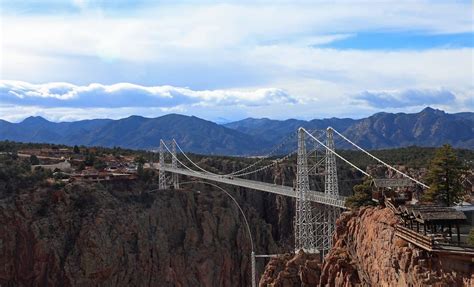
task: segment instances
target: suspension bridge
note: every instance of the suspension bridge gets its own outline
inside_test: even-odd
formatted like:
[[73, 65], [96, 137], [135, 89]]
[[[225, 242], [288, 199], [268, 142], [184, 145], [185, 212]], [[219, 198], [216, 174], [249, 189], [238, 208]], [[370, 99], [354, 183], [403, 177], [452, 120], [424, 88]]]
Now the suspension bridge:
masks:
[[[257, 166], [274, 151], [261, 159], [242, 169], [226, 174], [221, 174], [208, 171], [198, 165], [187, 156], [175, 140], [171, 140], [171, 147], [168, 146], [164, 140], [160, 140], [159, 157], [159, 163], [154, 163], [153, 167], [159, 170], [159, 189], [165, 189], [169, 186], [165, 173], [171, 173], [171, 183], [175, 189], [179, 189], [179, 175], [197, 178], [209, 181], [247, 188], [253, 190], [272, 193], [295, 198], [296, 205], [294, 225], [295, 239], [295, 251], [302, 250], [308, 253], [320, 253], [324, 255], [332, 246], [332, 238], [335, 228], [335, 222], [343, 209], [347, 209], [345, 202], [347, 198], [339, 194], [339, 189], [336, 162], [336, 157], [366, 176], [373, 178], [370, 174], [360, 168], [342, 156], [336, 151], [334, 141], [334, 133], [344, 141], [386, 167], [394, 171], [404, 178], [424, 188], [429, 188], [425, 184], [381, 160], [359, 146], [331, 127], [326, 129], [326, 142], [321, 141], [312, 133], [301, 127], [297, 133], [297, 149], [283, 157], [279, 158], [264, 166]], [[287, 160], [295, 153], [297, 158], [296, 180], [292, 186], [279, 185], [241, 178], [271, 168], [277, 164]], [[324, 191], [310, 190], [309, 175], [313, 167], [309, 167], [308, 162], [307, 141], [312, 142], [324, 151], [325, 156], [318, 164], [324, 163]], [[177, 149], [183, 156], [195, 169], [188, 166], [177, 157]], [[171, 154], [171, 164], [165, 163], [166, 154]]]

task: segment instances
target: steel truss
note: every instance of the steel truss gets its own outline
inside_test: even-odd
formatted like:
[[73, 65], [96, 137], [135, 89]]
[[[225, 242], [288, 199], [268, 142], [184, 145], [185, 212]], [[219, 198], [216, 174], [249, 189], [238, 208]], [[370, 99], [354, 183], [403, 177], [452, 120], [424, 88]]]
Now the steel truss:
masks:
[[308, 199], [309, 191], [310, 193], [308, 170], [308, 162], [305, 143], [305, 132], [301, 127], [298, 131], [298, 142], [297, 165], [297, 172], [296, 185], [295, 187], [297, 196], [296, 201], [295, 230], [295, 251], [297, 252], [301, 249], [307, 253], [318, 253], [314, 235], [315, 219], [312, 215], [312, 208], [311, 203]]
[[[323, 256], [332, 248], [332, 240], [335, 230], [335, 223], [340, 214], [340, 208], [327, 205], [318, 204], [315, 209], [315, 219], [316, 225], [315, 229], [316, 247]], [[336, 160], [335, 155], [333, 152], [335, 148], [333, 134], [333, 130], [329, 127], [327, 130], [327, 145], [325, 161], [325, 195], [336, 197], [339, 195]]]

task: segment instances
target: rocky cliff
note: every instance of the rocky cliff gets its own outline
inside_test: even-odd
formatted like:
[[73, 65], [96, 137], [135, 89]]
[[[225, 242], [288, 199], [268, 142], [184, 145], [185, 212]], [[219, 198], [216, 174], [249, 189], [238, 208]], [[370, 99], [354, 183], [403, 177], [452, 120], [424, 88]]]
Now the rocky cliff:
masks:
[[[301, 254], [274, 259], [267, 265], [259, 286], [421, 286], [474, 286], [474, 266], [472, 262], [431, 254], [408, 244], [394, 235], [394, 227], [398, 219], [388, 208], [383, 209], [370, 207], [351, 212], [343, 213], [337, 223], [337, 227], [333, 249], [326, 256], [324, 264], [320, 265], [315, 264], [307, 255]], [[309, 271], [312, 275], [308, 276]]]
[[[98, 186], [69, 185], [61, 188], [46, 187], [28, 190], [0, 199], [0, 286], [223, 286], [248, 286], [250, 281], [250, 243], [242, 218], [234, 204], [221, 193], [207, 190], [205, 186], [196, 187], [192, 190], [137, 192], [135, 187], [118, 186], [105, 188]], [[241, 202], [249, 219], [258, 252], [278, 253], [270, 224], [266, 223], [256, 209], [245, 202]]]

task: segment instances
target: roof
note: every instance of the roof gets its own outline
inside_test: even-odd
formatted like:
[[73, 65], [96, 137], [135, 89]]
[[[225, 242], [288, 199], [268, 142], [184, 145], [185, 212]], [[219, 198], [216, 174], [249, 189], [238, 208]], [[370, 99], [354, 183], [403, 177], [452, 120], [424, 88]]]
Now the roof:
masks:
[[454, 221], [465, 220], [466, 218], [465, 214], [461, 211], [457, 210], [452, 207], [447, 207], [436, 205], [403, 205], [398, 208], [401, 213], [405, 215], [413, 216], [418, 220], [422, 222], [445, 221]]
[[373, 182], [376, 187], [386, 188], [393, 187], [410, 187], [414, 186], [414, 184], [410, 179], [404, 178], [393, 178], [391, 179], [373, 179]]

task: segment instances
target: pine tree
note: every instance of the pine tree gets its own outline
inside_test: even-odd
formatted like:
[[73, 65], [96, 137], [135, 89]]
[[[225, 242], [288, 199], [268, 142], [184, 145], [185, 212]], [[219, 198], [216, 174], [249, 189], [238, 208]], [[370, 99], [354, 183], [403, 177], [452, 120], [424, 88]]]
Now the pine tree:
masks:
[[447, 206], [451, 206], [462, 201], [464, 193], [461, 181], [461, 177], [465, 171], [461, 161], [457, 158], [453, 150], [450, 145], [445, 144], [437, 150], [435, 155], [430, 164], [428, 174], [426, 179], [430, 186], [430, 187], [425, 193], [423, 198], [427, 201], [441, 203]]
[[468, 243], [473, 246], [474, 246], [474, 228], [471, 228], [468, 238]]
[[37, 156], [35, 155], [30, 155], [30, 161], [31, 165], [39, 165], [40, 162]]
[[366, 206], [375, 205], [375, 203], [372, 199], [372, 188], [370, 182], [370, 180], [366, 179], [362, 184], [356, 185], [353, 188], [354, 194], [346, 199], [346, 206], [353, 209], [358, 208], [362, 206]]

